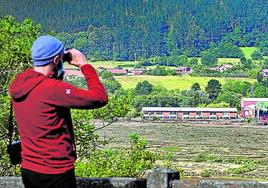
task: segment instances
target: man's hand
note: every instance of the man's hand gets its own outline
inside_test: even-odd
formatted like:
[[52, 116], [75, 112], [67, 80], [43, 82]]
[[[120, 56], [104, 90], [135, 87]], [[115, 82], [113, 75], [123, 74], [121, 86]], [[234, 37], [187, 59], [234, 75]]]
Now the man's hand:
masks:
[[70, 52], [72, 56], [72, 61], [68, 63], [71, 65], [73, 65], [77, 67], [81, 67], [83, 65], [87, 64], [87, 62], [86, 58], [79, 50], [75, 49], [71, 49], [67, 51]]

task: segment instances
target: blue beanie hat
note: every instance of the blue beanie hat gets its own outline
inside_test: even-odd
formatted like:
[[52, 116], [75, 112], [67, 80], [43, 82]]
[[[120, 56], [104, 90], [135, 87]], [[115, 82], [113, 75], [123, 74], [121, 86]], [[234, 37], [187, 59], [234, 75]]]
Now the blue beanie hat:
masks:
[[53, 59], [56, 55], [63, 54], [64, 52], [64, 47], [61, 41], [60, 41], [54, 37], [50, 36], [42, 36], [35, 40], [34, 42], [31, 49], [31, 55], [34, 67], [35, 66], [43, 66], [49, 64]]

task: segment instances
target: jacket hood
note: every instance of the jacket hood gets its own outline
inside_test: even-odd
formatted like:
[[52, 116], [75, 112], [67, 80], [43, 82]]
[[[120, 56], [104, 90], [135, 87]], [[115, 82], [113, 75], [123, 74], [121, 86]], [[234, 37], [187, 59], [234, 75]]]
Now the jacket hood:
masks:
[[16, 77], [11, 84], [9, 88], [9, 92], [12, 98], [15, 99], [20, 99], [27, 96], [31, 91], [34, 88], [38, 85], [45, 79], [47, 78], [46, 76], [33, 70], [34, 69], [27, 69], [22, 73], [17, 75]]

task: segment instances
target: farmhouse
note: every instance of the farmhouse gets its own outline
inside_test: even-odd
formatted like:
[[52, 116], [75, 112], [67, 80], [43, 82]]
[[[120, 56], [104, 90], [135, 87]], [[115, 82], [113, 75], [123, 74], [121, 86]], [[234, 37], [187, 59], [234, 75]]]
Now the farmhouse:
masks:
[[268, 77], [268, 69], [263, 69], [262, 72], [263, 77]]
[[242, 98], [241, 103], [241, 117], [246, 118], [252, 118], [260, 122], [267, 123], [268, 121], [268, 98]]
[[176, 73], [179, 74], [191, 74], [192, 72], [192, 68], [188, 67], [177, 67], [176, 69]]
[[237, 109], [235, 108], [194, 108], [182, 107], [184, 108], [176, 107], [143, 107], [142, 109], [143, 117], [146, 119], [158, 118], [163, 119], [215, 119], [236, 119], [237, 117]]
[[212, 68], [209, 69], [214, 70], [218, 71], [223, 72], [227, 70], [232, 68], [234, 66], [227, 64], [223, 64], [225, 65], [222, 65]]
[[128, 75], [142, 75], [146, 69], [142, 68], [133, 68], [135, 69], [130, 69]]
[[110, 72], [115, 75], [125, 75], [129, 72], [128, 71], [124, 69], [120, 69], [110, 68], [106, 70], [109, 72]]

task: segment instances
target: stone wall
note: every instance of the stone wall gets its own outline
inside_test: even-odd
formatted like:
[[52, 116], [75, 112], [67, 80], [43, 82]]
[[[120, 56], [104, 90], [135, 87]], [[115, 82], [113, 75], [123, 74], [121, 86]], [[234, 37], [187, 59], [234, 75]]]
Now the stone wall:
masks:
[[[268, 182], [251, 181], [237, 180], [220, 180], [210, 179], [196, 178], [186, 179], [180, 180], [180, 174], [172, 169], [164, 168], [154, 169], [148, 176], [147, 179], [131, 178], [77, 178], [77, 188], [268, 188]], [[0, 188], [24, 188], [23, 184], [20, 177], [0, 177]]]

